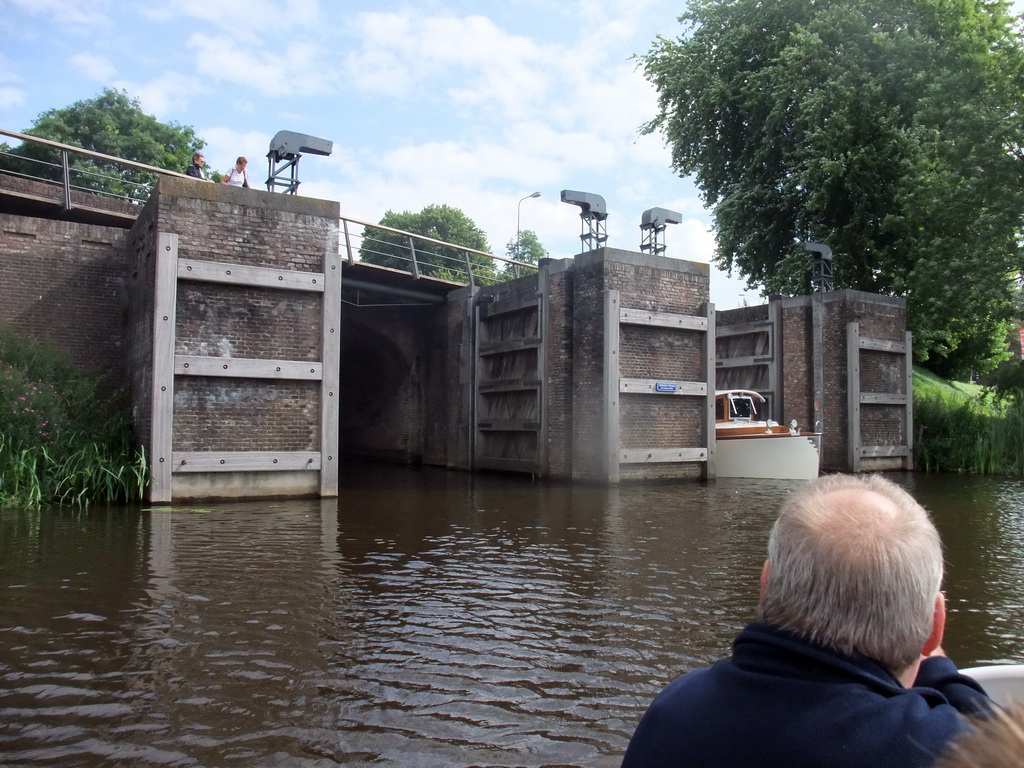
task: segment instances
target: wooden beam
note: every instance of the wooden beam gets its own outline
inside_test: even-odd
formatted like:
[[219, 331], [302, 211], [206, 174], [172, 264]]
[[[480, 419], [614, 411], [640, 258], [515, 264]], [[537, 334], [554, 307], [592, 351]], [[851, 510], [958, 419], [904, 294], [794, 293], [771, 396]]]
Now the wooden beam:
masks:
[[642, 325], [670, 328], [684, 330], [692, 330], [707, 331], [707, 318], [703, 317], [622, 308], [619, 312], [619, 322], [623, 324]]
[[699, 396], [703, 397], [708, 395], [708, 385], [704, 382], [698, 382], [671, 380], [637, 379], [620, 378], [619, 383], [619, 393], [671, 395]]
[[148, 448], [150, 467], [150, 483], [146, 493], [150, 502], [172, 502], [171, 484], [174, 388], [174, 357], [177, 289], [176, 270], [178, 259], [178, 234], [159, 232], [156, 239], [154, 302], [153, 316], [151, 402], [152, 406], [150, 444]]
[[874, 351], [902, 354], [906, 352], [907, 345], [904, 343], [878, 339], [862, 338], [859, 341], [859, 348]]
[[905, 406], [909, 400], [907, 394], [893, 393], [860, 393], [860, 404], [883, 405], [896, 405]]
[[695, 447], [693, 448], [646, 448], [624, 449], [620, 452], [620, 462], [624, 464], [653, 463], [682, 463], [707, 462], [710, 451], [705, 447]]
[[173, 455], [173, 470], [174, 474], [187, 473], [224, 472], [284, 471], [308, 470], [317, 471], [321, 470], [321, 455], [319, 451], [297, 452], [225, 452], [211, 451], [207, 452], [175, 451]]
[[203, 261], [192, 259], [178, 259], [177, 275], [179, 279], [237, 285], [242, 286], [318, 292], [324, 292], [325, 278], [323, 273], [318, 273], [249, 266], [223, 262]]
[[320, 416], [321, 456], [320, 497], [337, 497], [339, 492], [340, 449], [340, 410], [342, 311], [342, 275], [341, 256], [338, 249], [325, 245], [322, 316], [321, 359]]
[[181, 355], [176, 355], [174, 359], [174, 374], [186, 376], [198, 376], [320, 381], [323, 377], [323, 364], [319, 362], [292, 361]]
[[603, 308], [603, 394], [604, 411], [603, 416], [603, 460], [606, 481], [611, 484], [617, 484], [620, 480], [620, 404], [619, 400], [620, 348], [620, 293], [616, 290], [605, 290], [603, 296], [604, 301]]
[[859, 451], [862, 458], [888, 457], [897, 456], [909, 456], [909, 448], [904, 445], [887, 445], [885, 446], [862, 446]]

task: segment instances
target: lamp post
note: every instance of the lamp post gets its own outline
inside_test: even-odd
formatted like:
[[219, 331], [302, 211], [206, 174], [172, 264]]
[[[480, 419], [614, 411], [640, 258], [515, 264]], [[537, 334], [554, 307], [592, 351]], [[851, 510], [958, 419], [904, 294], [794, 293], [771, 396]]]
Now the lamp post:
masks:
[[[520, 222], [521, 204], [524, 200], [529, 199], [537, 198], [541, 196], [541, 192], [537, 191], [520, 199], [517, 205], [517, 225], [516, 248], [516, 259], [522, 261], [521, 255]], [[515, 270], [518, 277], [518, 265]]]

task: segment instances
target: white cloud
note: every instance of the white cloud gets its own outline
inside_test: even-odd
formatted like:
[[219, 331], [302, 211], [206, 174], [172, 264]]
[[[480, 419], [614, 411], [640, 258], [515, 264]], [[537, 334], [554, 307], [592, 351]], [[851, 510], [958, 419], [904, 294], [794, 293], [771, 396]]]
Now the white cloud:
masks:
[[193, 79], [171, 72], [167, 72], [145, 83], [139, 83], [122, 80], [113, 82], [114, 87], [125, 91], [138, 99], [144, 112], [155, 115], [159, 119], [165, 121], [184, 110], [190, 99], [200, 94], [200, 88]]
[[104, 83], [109, 81], [116, 73], [116, 69], [109, 59], [103, 56], [86, 52], [82, 52], [72, 56], [69, 62], [83, 77]]
[[366, 93], [406, 96], [416, 89], [436, 100], [446, 96], [456, 107], [470, 110], [497, 104], [502, 115], [523, 117], [549, 94], [553, 79], [551, 71], [539, 64], [548, 58], [543, 47], [528, 38], [507, 33], [484, 16], [430, 16], [426, 14], [364, 13], [356, 17], [354, 31], [359, 40], [358, 48], [345, 58], [346, 80]]
[[0, 86], [0, 109], [8, 109], [19, 106], [25, 102], [26, 98], [26, 93], [23, 89], [12, 86]]
[[315, 27], [322, 20], [318, 0], [284, 0], [283, 4], [274, 0], [181, 0], [164, 0], [156, 3], [151, 2], [139, 10], [143, 16], [155, 22], [164, 22], [182, 17], [200, 20], [230, 33], [238, 39], [251, 40], [258, 36], [261, 29], [272, 30], [272, 34], [277, 35], [283, 30], [301, 26]]
[[230, 36], [222, 35], [193, 34], [186, 45], [195, 52], [197, 72], [210, 80], [224, 81], [248, 88], [268, 96], [310, 96], [329, 92], [337, 76], [324, 67], [324, 53], [315, 43], [292, 41], [279, 53], [270, 53], [261, 47], [243, 46]]
[[98, 26], [110, 26], [110, 19], [108, 13], [110, 6], [110, 0], [6, 0], [14, 10], [27, 14], [44, 17], [57, 25], [77, 31]]

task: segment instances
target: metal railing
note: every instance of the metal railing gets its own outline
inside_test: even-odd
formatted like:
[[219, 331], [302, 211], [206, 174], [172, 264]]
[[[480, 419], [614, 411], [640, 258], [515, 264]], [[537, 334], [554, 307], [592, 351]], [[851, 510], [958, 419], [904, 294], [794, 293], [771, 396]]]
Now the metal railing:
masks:
[[[472, 248], [385, 226], [342, 216], [342, 251], [349, 263], [366, 262], [409, 272], [414, 278], [429, 277], [467, 285], [488, 285], [506, 281], [537, 269], [536, 265], [510, 259]], [[360, 227], [362, 231], [357, 233], [353, 230]]]
[[[163, 175], [189, 178], [185, 174], [33, 136], [10, 131], [0, 128], [0, 135], [52, 149], [54, 161], [20, 155], [9, 152], [0, 152], [2, 156], [10, 158], [28, 168], [39, 168], [38, 174], [7, 169], [3, 169], [4, 174], [61, 187], [63, 207], [68, 211], [73, 207], [71, 191], [81, 191], [121, 200], [135, 204], [142, 204], [149, 198], [156, 176]], [[102, 164], [110, 165], [144, 173], [151, 177], [146, 181], [129, 179], [122, 175], [102, 173]], [[72, 161], [72, 156], [80, 156], [99, 163], [101, 168], [85, 167], [76, 167]]]
[[[348, 263], [366, 262], [409, 272], [414, 278], [429, 277], [466, 285], [487, 285], [505, 281], [537, 269], [536, 265], [510, 259], [472, 248], [381, 225], [342, 216], [341, 223], [343, 241], [340, 246]], [[146, 203], [155, 181], [142, 182], [102, 173], [99, 169], [76, 167], [71, 160], [72, 155], [80, 155], [97, 162], [151, 174], [154, 180], [159, 175], [190, 178], [184, 174], [29, 135], [0, 129], [0, 135], [50, 148], [59, 154], [59, 163], [0, 151], [0, 155], [14, 158], [30, 167], [34, 163], [43, 169], [40, 176], [1, 168], [4, 174], [61, 187], [64, 210], [72, 210], [72, 191], [88, 192], [137, 204]], [[103, 187], [108, 182], [108, 186], [124, 185], [127, 189], [119, 193]]]

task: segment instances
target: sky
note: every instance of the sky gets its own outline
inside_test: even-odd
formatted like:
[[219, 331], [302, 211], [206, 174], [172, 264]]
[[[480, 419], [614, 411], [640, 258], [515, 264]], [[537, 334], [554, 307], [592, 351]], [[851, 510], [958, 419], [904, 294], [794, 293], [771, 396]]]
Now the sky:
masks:
[[[708, 263], [715, 247], [710, 218], [692, 182], [671, 171], [669, 150], [660, 135], [640, 136], [640, 127], [656, 115], [656, 95], [634, 58], [649, 51], [657, 36], [678, 37], [685, 0], [409, 0], [144, 0], [0, 0], [0, 129], [25, 131], [43, 111], [97, 96], [105, 86], [124, 90], [160, 121], [190, 126], [207, 142], [204, 152], [209, 168], [226, 172], [239, 154], [248, 157], [251, 176], [265, 180], [269, 142], [282, 129], [333, 141], [331, 156], [304, 155], [299, 163], [300, 195], [340, 201], [343, 216], [377, 223], [387, 210], [417, 212], [430, 203], [459, 207], [486, 233], [492, 252], [502, 255], [519, 228], [534, 231], [552, 258], [567, 258], [581, 252], [579, 207], [560, 202], [561, 189], [598, 194], [606, 200], [608, 247], [639, 251], [642, 212], [656, 206], [680, 213], [682, 221], [665, 229], [666, 256]], [[711, 299], [719, 310], [761, 302], [756, 291], [711, 267]]]

